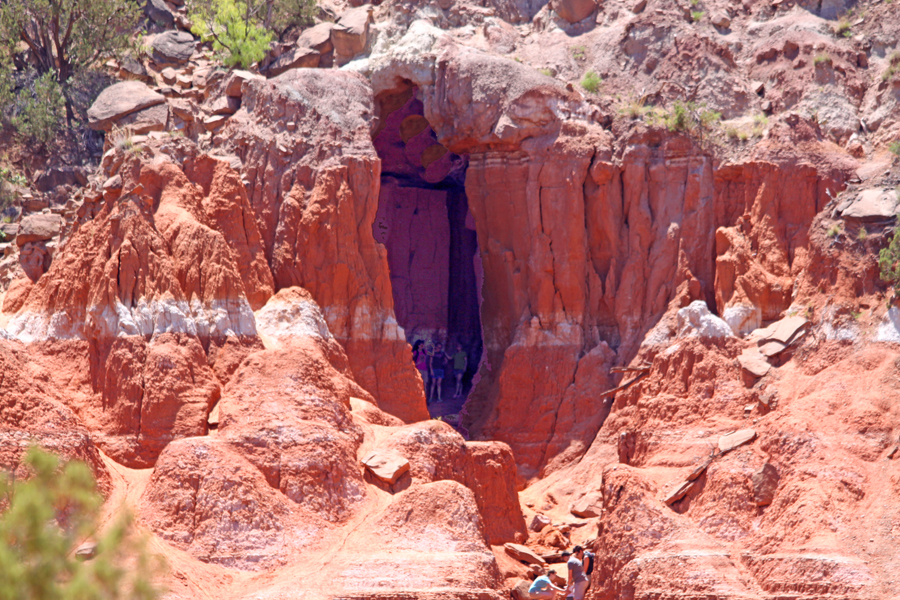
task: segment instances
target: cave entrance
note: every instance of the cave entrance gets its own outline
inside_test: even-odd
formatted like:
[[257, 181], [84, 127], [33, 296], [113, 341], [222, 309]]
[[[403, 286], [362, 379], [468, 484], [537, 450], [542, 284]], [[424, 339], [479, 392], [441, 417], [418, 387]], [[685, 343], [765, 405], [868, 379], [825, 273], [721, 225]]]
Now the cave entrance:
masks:
[[374, 137], [375, 148], [382, 161], [381, 188], [373, 231], [375, 239], [386, 247], [396, 316], [413, 348], [423, 342], [432, 354], [440, 342], [447, 355], [453, 357], [459, 344], [467, 356], [467, 365], [462, 378], [462, 394], [455, 398], [456, 382], [453, 359], [447, 360], [439, 402], [430, 382], [425, 385], [432, 417], [442, 417], [458, 428], [458, 416], [477, 377], [483, 351], [480, 304], [483, 273], [474, 222], [469, 210], [464, 184], [468, 158], [451, 152], [441, 145], [424, 115], [424, 107], [414, 86], [380, 95], [377, 99], [379, 121]]

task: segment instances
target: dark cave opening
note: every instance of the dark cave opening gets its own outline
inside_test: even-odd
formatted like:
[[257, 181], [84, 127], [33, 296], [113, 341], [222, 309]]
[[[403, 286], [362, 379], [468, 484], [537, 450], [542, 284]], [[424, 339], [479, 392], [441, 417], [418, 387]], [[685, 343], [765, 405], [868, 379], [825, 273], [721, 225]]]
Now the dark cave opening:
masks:
[[[425, 381], [430, 413], [457, 426], [459, 414], [476, 378], [483, 350], [480, 310], [481, 284], [483, 277], [474, 222], [469, 211], [464, 184], [468, 158], [448, 151], [441, 145], [424, 116], [424, 107], [413, 86], [404, 90], [380, 96], [378, 100], [380, 119], [374, 138], [374, 145], [382, 161], [381, 188], [373, 231], [375, 239], [386, 247], [396, 316], [408, 342], [415, 347], [422, 342], [430, 355], [435, 356], [438, 342], [451, 358], [446, 361], [439, 402], [431, 381]], [[461, 346], [467, 358], [462, 381], [462, 393], [457, 398], [453, 356], [457, 353], [457, 345]]]

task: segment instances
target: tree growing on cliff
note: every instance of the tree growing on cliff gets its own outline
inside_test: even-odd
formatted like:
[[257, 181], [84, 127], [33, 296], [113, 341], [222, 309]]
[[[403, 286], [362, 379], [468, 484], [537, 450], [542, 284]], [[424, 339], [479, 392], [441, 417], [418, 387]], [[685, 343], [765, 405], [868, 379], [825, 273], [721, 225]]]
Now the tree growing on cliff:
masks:
[[211, 41], [214, 49], [228, 66], [237, 66], [247, 68], [264, 57], [274, 36], [263, 25], [266, 3], [259, 0], [248, 0], [244, 2], [237, 0], [195, 0], [189, 4], [191, 9], [190, 18], [193, 23], [192, 32], [206, 41]]
[[[73, 461], [61, 467], [57, 457], [33, 447], [27, 452], [23, 465], [31, 477], [26, 481], [16, 481], [7, 476], [0, 479], [0, 507], [5, 509], [0, 520], [0, 600], [132, 600], [154, 600], [159, 594], [149, 579], [150, 567], [147, 554], [130, 547], [127, 518], [119, 520], [97, 542], [97, 556], [86, 563], [72, 556], [78, 543], [97, 530], [97, 517], [101, 502], [92, 474], [85, 464]], [[126, 570], [121, 563], [122, 556], [133, 553], [136, 561], [135, 568]]]
[[[16, 88], [18, 93], [11, 95], [8, 90], [0, 89], [0, 105], [9, 120], [18, 116], [21, 123], [34, 124], [36, 115], [33, 109], [30, 115], [21, 102], [32, 102], [32, 108], [41, 107], [47, 97], [60, 95], [64, 100], [66, 116], [70, 125], [75, 117], [74, 86], [79, 76], [92, 67], [100, 58], [120, 52], [130, 46], [130, 35], [137, 25], [141, 12], [139, 3], [126, 0], [0, 0], [0, 81], [5, 81], [7, 88]], [[55, 104], [48, 109], [55, 110]]]
[[880, 278], [893, 286], [895, 295], [900, 294], [900, 230], [896, 230], [888, 247], [881, 249], [879, 256]]

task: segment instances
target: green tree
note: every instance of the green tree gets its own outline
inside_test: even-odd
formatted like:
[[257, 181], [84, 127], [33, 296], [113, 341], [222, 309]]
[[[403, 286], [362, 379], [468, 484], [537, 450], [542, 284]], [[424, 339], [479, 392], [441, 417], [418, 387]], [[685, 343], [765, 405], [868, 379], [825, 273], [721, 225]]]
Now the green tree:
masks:
[[18, 108], [11, 121], [19, 133], [42, 144], [47, 144], [56, 134], [63, 124], [65, 116], [65, 100], [61, 88], [55, 79], [53, 73], [48, 72], [34, 80], [32, 85], [21, 91], [17, 98]]
[[[6, 476], [0, 482], [0, 504], [5, 510], [0, 519], [0, 600], [152, 600], [160, 595], [148, 578], [152, 566], [143, 550], [130, 547], [127, 518], [118, 520], [97, 542], [97, 557], [85, 562], [79, 561], [72, 555], [76, 545], [97, 530], [97, 516], [101, 503], [92, 474], [85, 464], [73, 461], [61, 466], [57, 458], [33, 446], [27, 453], [23, 464], [31, 476], [27, 481], [18, 481]], [[125, 569], [121, 563], [122, 557], [130, 554], [136, 555], [136, 568]]]
[[900, 292], [900, 230], [896, 230], [888, 247], [880, 250], [879, 257], [880, 277], [884, 281], [893, 285], [895, 293]]
[[70, 123], [75, 118], [69, 89], [72, 79], [81, 71], [88, 69], [102, 57], [120, 52], [130, 46], [130, 36], [136, 27], [141, 15], [140, 3], [123, 0], [0, 0], [0, 54], [5, 55], [0, 61], [0, 80], [13, 76], [9, 69], [23, 45], [27, 50], [38, 76], [51, 73], [66, 100], [67, 117]]
[[248, 0], [244, 2], [237, 0], [195, 0], [190, 4], [191, 10], [190, 18], [194, 25], [191, 31], [206, 41], [212, 41], [213, 49], [219, 53], [226, 65], [246, 68], [264, 57], [273, 38], [273, 34], [265, 29], [263, 21], [267, 4], [261, 0]]

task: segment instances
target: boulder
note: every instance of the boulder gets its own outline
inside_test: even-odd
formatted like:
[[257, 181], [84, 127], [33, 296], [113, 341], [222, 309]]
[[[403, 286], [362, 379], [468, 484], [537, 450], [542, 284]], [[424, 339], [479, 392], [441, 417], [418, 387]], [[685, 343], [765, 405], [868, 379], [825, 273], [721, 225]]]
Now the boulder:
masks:
[[722, 319], [710, 313], [705, 301], [698, 300], [693, 302], [688, 306], [677, 311], [677, 338], [696, 336], [705, 339], [725, 338], [734, 336], [731, 327]]
[[163, 0], [147, 0], [144, 11], [147, 17], [152, 21], [161, 27], [168, 28], [174, 26], [174, 15]]
[[120, 127], [128, 127], [134, 135], [143, 135], [155, 131], [165, 131], [167, 127], [169, 115], [169, 110], [167, 104], [160, 104], [126, 115], [115, 124]]
[[124, 56], [119, 62], [119, 78], [125, 80], [138, 80], [150, 83], [152, 79], [142, 62], [130, 56]]
[[252, 73], [248, 71], [240, 70], [234, 70], [229, 74], [224, 86], [224, 92], [226, 96], [236, 98], [242, 98], [244, 84], [249, 81], [256, 80], [262, 80], [265, 78], [260, 75]]
[[529, 548], [520, 544], [510, 543], [504, 543], [504, 549], [506, 553], [515, 559], [528, 564], [538, 565], [545, 568], [547, 567], [547, 562], [540, 556]]
[[571, 23], [576, 23], [583, 20], [592, 14], [596, 9], [598, 4], [597, 0], [552, 0], [551, 7], [560, 17]]
[[62, 224], [62, 220], [58, 215], [40, 213], [27, 216], [20, 222], [16, 238], [17, 245], [21, 247], [30, 242], [47, 241], [59, 234]]
[[744, 429], [720, 437], [718, 443], [719, 451], [723, 454], [728, 452], [738, 447], [755, 439], [756, 435], [756, 431], [753, 429]]
[[755, 347], [751, 347], [744, 350], [742, 354], [738, 356], [738, 360], [744, 370], [756, 377], [762, 377], [767, 374], [771, 367], [771, 365], [766, 359], [764, 355]]
[[4, 238], [8, 241], [14, 239], [18, 233], [19, 225], [18, 223], [0, 223], [0, 232], [2, 232]]
[[349, 61], [364, 50], [368, 41], [369, 26], [373, 21], [372, 8], [369, 4], [346, 11], [331, 30], [331, 39], [338, 64], [342, 65]]
[[108, 132], [119, 120], [130, 114], [165, 102], [165, 97], [155, 92], [142, 82], [138, 81], [124, 81], [115, 84], [102, 91], [88, 111], [88, 121], [91, 129]]
[[318, 66], [320, 53], [312, 49], [298, 46], [287, 51], [282, 54], [269, 66], [267, 72], [270, 77], [274, 77], [294, 68], [314, 68]]
[[726, 13], [721, 11], [718, 11], [713, 13], [711, 17], [711, 21], [713, 25], [722, 29], [726, 29], [730, 26], [731, 22], [730, 18]]
[[777, 469], [771, 464], [767, 462], [751, 475], [751, 480], [754, 503], [758, 506], [766, 506], [772, 503], [780, 480], [780, 476]]
[[549, 526], [551, 522], [550, 518], [545, 515], [541, 514], [535, 514], [529, 524], [528, 529], [534, 532], [539, 532], [545, 528], [548, 524]]
[[842, 218], [864, 222], [881, 221], [894, 219], [897, 213], [898, 197], [896, 191], [891, 190], [877, 189], [863, 190], [855, 199], [839, 207], [839, 211]]
[[207, 107], [210, 113], [214, 115], [230, 115], [235, 113], [240, 107], [241, 102], [239, 98], [225, 95], [226, 96], [219, 96], [211, 103]]
[[331, 32], [334, 27], [334, 23], [323, 22], [303, 31], [297, 41], [297, 47], [303, 47], [310, 48], [317, 51], [321, 54], [326, 54], [333, 51], [334, 47], [331, 38]]
[[89, 172], [88, 168], [71, 166], [63, 166], [61, 167], [52, 167], [38, 174], [35, 180], [35, 186], [39, 192], [46, 193], [62, 185], [79, 186], [87, 185]]
[[161, 71], [160, 75], [165, 83], [169, 85], [173, 85], [175, 83], [177, 76], [175, 69], [171, 67], [167, 67]]
[[386, 483], [393, 485], [403, 474], [408, 472], [410, 467], [409, 461], [398, 454], [389, 452], [379, 451], [375, 451], [368, 454], [368, 456], [362, 461], [364, 466], [375, 476]]
[[590, 492], [572, 504], [570, 512], [576, 516], [582, 518], [591, 518], [600, 516], [603, 509], [602, 498], [602, 494], [598, 492]]
[[183, 31], [168, 31], [155, 37], [151, 43], [152, 51], [151, 57], [154, 62], [161, 67], [181, 65], [187, 62], [193, 54], [195, 47], [195, 42], [194, 38], [190, 33]]
[[726, 307], [723, 313], [723, 319], [731, 328], [735, 335], [745, 335], [760, 327], [762, 312], [760, 308], [755, 306], [744, 304], [737, 305]]

